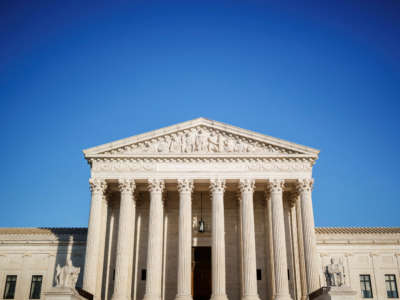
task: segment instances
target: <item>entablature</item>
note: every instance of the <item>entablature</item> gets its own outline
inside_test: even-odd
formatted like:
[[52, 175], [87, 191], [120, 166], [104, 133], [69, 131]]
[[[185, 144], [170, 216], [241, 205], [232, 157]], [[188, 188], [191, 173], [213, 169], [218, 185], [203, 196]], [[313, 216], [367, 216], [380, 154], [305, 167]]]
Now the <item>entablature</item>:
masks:
[[216, 177], [234, 178], [251, 177], [255, 179], [270, 177], [277, 177], [287, 179], [293, 179], [311, 176], [314, 160], [310, 158], [282, 158], [277, 159], [267, 158], [240, 158], [236, 157], [228, 158], [206, 158], [202, 157], [194, 158], [156, 158], [93, 158], [90, 160], [92, 177], [114, 178], [131, 175], [136, 178], [147, 178], [150, 176], [161, 177], [165, 179], [181, 177], [205, 178]]

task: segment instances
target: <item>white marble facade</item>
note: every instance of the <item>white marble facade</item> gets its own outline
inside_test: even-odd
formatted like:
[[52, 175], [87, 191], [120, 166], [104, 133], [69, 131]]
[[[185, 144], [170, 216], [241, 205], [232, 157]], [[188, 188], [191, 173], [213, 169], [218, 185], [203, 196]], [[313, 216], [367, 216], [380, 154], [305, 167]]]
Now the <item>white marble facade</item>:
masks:
[[[88, 229], [0, 229], [0, 294], [4, 288], [6, 275], [18, 275], [15, 299], [27, 299], [32, 275], [43, 275], [42, 294], [54, 284], [55, 265], [65, 263], [68, 251], [74, 266], [83, 269], [77, 284], [94, 295], [95, 299], [170, 300], [191, 300], [194, 286], [192, 247], [211, 246], [211, 299], [245, 300], [306, 299], [308, 294], [326, 284], [323, 270], [332, 257], [343, 264], [348, 286], [360, 291], [359, 274], [371, 274], [374, 299], [386, 299], [385, 274], [393, 274], [399, 279], [400, 230], [395, 228], [383, 229], [315, 228], [312, 205], [312, 168], [320, 151], [210, 120], [200, 118], [195, 120], [85, 150], [84, 154], [91, 167], [90, 189], [92, 194]], [[202, 216], [205, 223], [205, 232], [198, 232], [198, 222]], [[141, 278], [145, 269], [146, 278]]]

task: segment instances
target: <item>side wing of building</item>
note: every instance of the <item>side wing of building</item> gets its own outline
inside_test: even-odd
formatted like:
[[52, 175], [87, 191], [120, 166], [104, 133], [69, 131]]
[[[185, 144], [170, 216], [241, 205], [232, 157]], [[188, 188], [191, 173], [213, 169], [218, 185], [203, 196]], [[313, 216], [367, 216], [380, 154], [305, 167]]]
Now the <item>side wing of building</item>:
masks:
[[398, 298], [398, 291], [394, 292], [390, 292], [390, 287], [397, 290], [399, 285], [400, 269], [400, 228], [316, 228], [317, 236], [317, 247], [320, 258], [321, 266], [321, 272], [320, 279], [323, 284], [327, 280], [323, 270], [331, 263], [332, 257], [334, 261], [343, 265], [345, 274], [345, 282], [358, 292], [361, 299], [370, 297], [374, 299], [379, 299]]
[[[81, 272], [78, 279], [78, 285], [82, 285], [82, 268], [84, 264], [85, 254], [87, 228], [0, 228], [0, 295], [1, 299], [6, 299], [10, 296], [14, 297], [10, 299], [44, 299], [44, 293], [55, 285], [55, 272], [57, 265], [64, 266], [69, 251], [74, 266], [81, 267]], [[33, 285], [40, 289], [40, 298], [37, 298], [33, 290]]]

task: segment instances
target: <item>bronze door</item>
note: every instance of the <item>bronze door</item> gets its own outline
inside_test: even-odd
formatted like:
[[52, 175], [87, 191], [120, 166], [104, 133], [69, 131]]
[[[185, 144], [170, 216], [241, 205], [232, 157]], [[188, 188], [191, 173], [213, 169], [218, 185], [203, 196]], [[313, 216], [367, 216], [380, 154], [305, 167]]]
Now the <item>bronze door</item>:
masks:
[[192, 281], [193, 289], [193, 300], [209, 300], [211, 296], [211, 247], [193, 247], [193, 283]]

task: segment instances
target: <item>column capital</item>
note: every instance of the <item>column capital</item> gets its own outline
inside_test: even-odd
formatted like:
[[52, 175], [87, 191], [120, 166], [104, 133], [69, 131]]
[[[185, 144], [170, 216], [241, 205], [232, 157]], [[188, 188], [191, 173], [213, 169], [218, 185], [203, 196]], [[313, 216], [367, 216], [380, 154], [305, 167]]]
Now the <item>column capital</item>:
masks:
[[284, 180], [282, 179], [272, 179], [268, 181], [270, 182], [269, 183], [267, 187], [267, 188], [270, 193], [282, 193], [284, 185]]
[[303, 179], [298, 179], [298, 181], [296, 185], [297, 189], [300, 193], [303, 192], [307, 191], [311, 191], [313, 187], [314, 181], [314, 179], [312, 178], [301, 178]]
[[293, 207], [295, 205], [299, 198], [299, 193], [296, 189], [296, 191], [291, 192], [289, 196], [289, 203], [290, 207]]
[[135, 186], [135, 182], [133, 179], [123, 178], [119, 178], [118, 181], [118, 186], [121, 193], [133, 193], [135, 189], [136, 185]]
[[255, 180], [250, 178], [244, 178], [239, 180], [239, 188], [241, 193], [247, 193], [245, 192], [252, 193], [253, 193], [255, 188]]
[[162, 193], [165, 187], [164, 180], [160, 179], [159, 179], [152, 178], [148, 179], [148, 190], [152, 193]]
[[210, 191], [214, 193], [215, 192], [219, 193], [223, 193], [225, 189], [225, 179], [217, 178], [212, 178], [214, 179], [210, 179]]
[[99, 178], [91, 178], [89, 179], [90, 189], [92, 193], [104, 193], [107, 187], [107, 183], [106, 183], [105, 179]]
[[265, 187], [264, 193], [265, 201], [269, 201], [271, 197], [271, 193], [270, 193], [268, 185]]
[[192, 193], [194, 188], [193, 180], [191, 179], [185, 178], [181, 178], [183, 179], [178, 179], [178, 184], [177, 186], [179, 193]]

